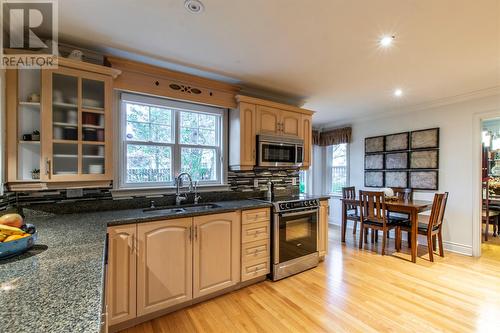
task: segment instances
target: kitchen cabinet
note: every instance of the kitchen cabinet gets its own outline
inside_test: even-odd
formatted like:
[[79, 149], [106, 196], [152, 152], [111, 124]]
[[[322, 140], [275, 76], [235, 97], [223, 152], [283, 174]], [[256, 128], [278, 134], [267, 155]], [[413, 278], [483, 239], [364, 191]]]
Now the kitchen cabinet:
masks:
[[232, 110], [229, 115], [229, 125], [232, 130], [230, 131], [229, 146], [229, 165], [234, 170], [252, 170], [256, 163], [256, 104], [242, 102], [238, 104], [238, 109]]
[[282, 136], [280, 135], [295, 137], [301, 137], [302, 132], [301, 119], [302, 114], [297, 112], [285, 111], [277, 108], [259, 105], [258, 104], [256, 109], [257, 115], [257, 133], [260, 134]]
[[242, 245], [241, 252], [241, 281], [243, 282], [267, 275], [270, 271], [270, 259], [271, 255], [270, 244], [270, 208], [248, 210], [242, 212], [242, 236], [241, 241]]
[[200, 216], [193, 219], [194, 234], [193, 269], [194, 276], [193, 285], [193, 297], [199, 297], [204, 296], [237, 284], [240, 279], [240, 217], [237, 211], [229, 213]]
[[[183, 218], [157, 221], [112, 227], [108, 228], [108, 269], [106, 289], [109, 325], [113, 327], [113, 331], [124, 328], [132, 319], [147, 318], [154, 313], [164, 312], [180, 304], [192, 304], [197, 299], [237, 285], [241, 278], [241, 210], [233, 212], [200, 216], [192, 218]], [[268, 239], [265, 244], [256, 244], [250, 253], [247, 248], [247, 257], [254, 259], [269, 260]], [[266, 208], [245, 218], [250, 221], [253, 217], [257, 223], [269, 219], [270, 209]]]
[[286, 111], [281, 111], [280, 115], [281, 125], [281, 133], [282, 135], [298, 137], [302, 137], [302, 133], [303, 127], [301, 126], [302, 122], [302, 114], [294, 112]]
[[13, 69], [7, 71], [7, 180], [10, 190], [45, 189], [58, 185], [77, 182], [83, 186], [97, 182], [109, 184], [113, 178], [112, 167], [112, 81], [120, 72], [107, 67], [61, 58], [57, 69]]
[[192, 218], [183, 218], [185, 219], [170, 220], [139, 224], [137, 225], [138, 245], [137, 286], [137, 315], [139, 316], [154, 312], [192, 299]]
[[302, 115], [301, 121], [302, 133], [302, 138], [304, 142], [304, 155], [302, 168], [307, 169], [311, 166], [312, 154], [312, 115]]
[[284, 136], [294, 138], [299, 138], [304, 140], [304, 159], [303, 168], [307, 169], [311, 165], [312, 137], [312, 111], [284, 104], [264, 100], [247, 96], [237, 95], [236, 99], [239, 106], [235, 109], [230, 110], [229, 123], [229, 166], [231, 170], [252, 170], [258, 163], [258, 147], [256, 147], [257, 137], [259, 135]]
[[328, 249], [328, 231], [329, 209], [329, 204], [328, 200], [320, 200], [319, 214], [318, 237], [318, 249], [320, 260], [324, 260], [325, 256], [327, 255]]
[[267, 135], [281, 135], [281, 115], [280, 117], [281, 110], [276, 108], [259, 105], [256, 106], [257, 128], [257, 133]]
[[108, 261], [106, 291], [107, 309], [108, 311], [107, 316], [109, 325], [117, 324], [132, 319], [136, 317], [136, 292], [137, 288], [136, 279], [137, 264], [136, 249], [136, 224], [127, 225], [112, 227], [108, 228]]

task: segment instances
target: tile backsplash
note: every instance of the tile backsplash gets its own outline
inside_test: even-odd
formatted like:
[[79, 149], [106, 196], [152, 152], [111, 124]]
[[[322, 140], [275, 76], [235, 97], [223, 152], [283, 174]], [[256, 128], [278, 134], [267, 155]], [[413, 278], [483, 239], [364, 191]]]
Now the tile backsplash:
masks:
[[[68, 194], [66, 190], [52, 190], [33, 192], [8, 192], [0, 197], [0, 212], [8, 209], [15, 208], [19, 210], [26, 208], [59, 214], [80, 212], [143, 208], [149, 207], [152, 200], [156, 206], [165, 206], [175, 204], [175, 195], [170, 193], [163, 195], [148, 196], [142, 195], [135, 195], [127, 197], [113, 197], [110, 189], [104, 188], [102, 189], [83, 189], [80, 197], [72, 197], [72, 193]], [[276, 195], [295, 194], [299, 192], [299, 171], [294, 169], [286, 170], [271, 170], [243, 171], [230, 171], [228, 175], [228, 183], [231, 191], [221, 191], [201, 192], [201, 202], [235, 200], [264, 197], [267, 190], [267, 182], [272, 181]]]

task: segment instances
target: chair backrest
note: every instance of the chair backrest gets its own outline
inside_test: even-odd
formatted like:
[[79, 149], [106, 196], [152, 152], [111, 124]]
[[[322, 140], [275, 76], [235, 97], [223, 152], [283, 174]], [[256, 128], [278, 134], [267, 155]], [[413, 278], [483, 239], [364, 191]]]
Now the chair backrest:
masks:
[[360, 216], [362, 221], [370, 220], [371, 221], [378, 222], [385, 225], [386, 223], [387, 211], [385, 201], [385, 196], [384, 192], [378, 191], [365, 191], [359, 190], [360, 206]]
[[489, 219], [489, 182], [487, 181], [483, 181], [482, 184], [482, 208], [485, 213], [483, 216], [483, 219]]
[[[356, 199], [356, 192], [355, 187], [343, 187], [342, 190], [342, 198], [345, 199]], [[347, 204], [346, 207], [347, 210], [357, 210], [357, 206], [355, 205]]]
[[428, 232], [431, 233], [431, 231], [437, 228], [441, 228], [443, 223], [445, 211], [446, 206], [449, 193], [445, 192], [446, 193], [436, 193], [434, 197], [433, 203], [429, 220]]
[[412, 201], [413, 201], [413, 189], [409, 188], [392, 188], [394, 194], [399, 200], [407, 202]]

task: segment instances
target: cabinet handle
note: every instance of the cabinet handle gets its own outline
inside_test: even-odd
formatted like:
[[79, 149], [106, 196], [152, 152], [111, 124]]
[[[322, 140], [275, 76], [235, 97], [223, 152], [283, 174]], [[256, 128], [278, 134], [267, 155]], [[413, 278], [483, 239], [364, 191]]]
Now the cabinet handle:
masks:
[[194, 233], [195, 241], [197, 239], [198, 229], [197, 225], [196, 227], [195, 225]]
[[190, 226], [189, 229], [189, 239], [191, 243], [192, 240], [192, 226]]
[[46, 158], [45, 165], [46, 163], [45, 167], [46, 171], [45, 170], [46, 175], [50, 178], [51, 172], [51, 163], [50, 159]]
[[129, 249], [131, 254], [134, 253], [134, 243], [133, 241], [134, 235], [131, 235], [131, 237], [129, 237], [128, 242]]

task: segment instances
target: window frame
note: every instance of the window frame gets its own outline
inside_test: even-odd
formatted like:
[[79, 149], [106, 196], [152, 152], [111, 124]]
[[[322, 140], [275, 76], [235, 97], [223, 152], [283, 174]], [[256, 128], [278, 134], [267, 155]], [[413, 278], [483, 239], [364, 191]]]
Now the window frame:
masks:
[[[336, 192], [333, 191], [333, 147], [337, 145], [332, 145], [327, 147], [327, 164], [326, 162], [327, 167], [328, 183], [327, 181], [328, 186], [327, 193], [329, 193], [331, 196], [338, 197], [342, 196], [342, 191]], [[347, 186], [350, 182], [350, 147], [349, 143], [342, 143], [346, 145], [346, 156], [345, 171], [346, 169], [345, 186]]]
[[[227, 110], [220, 108], [198, 104], [178, 101], [160, 97], [148, 96], [123, 92], [119, 94], [119, 124], [118, 128], [119, 148], [119, 161], [118, 166], [119, 170], [118, 183], [119, 190], [138, 189], [175, 188], [175, 177], [180, 173], [181, 167], [181, 148], [199, 148], [214, 149], [216, 154], [215, 158], [216, 176], [216, 180], [199, 180], [199, 186], [226, 186], [227, 171], [223, 164], [226, 159], [227, 133]], [[151, 182], [131, 183], [127, 182], [127, 149], [128, 145], [145, 145], [165, 147], [171, 147], [172, 171], [170, 182]], [[147, 141], [127, 140], [126, 136], [127, 120], [126, 103], [143, 104], [149, 106], [155, 106], [172, 110], [171, 123], [173, 142], [163, 142]], [[197, 113], [212, 114], [219, 117], [219, 121], [216, 122], [216, 146], [204, 145], [180, 144], [180, 115], [181, 111]]]

